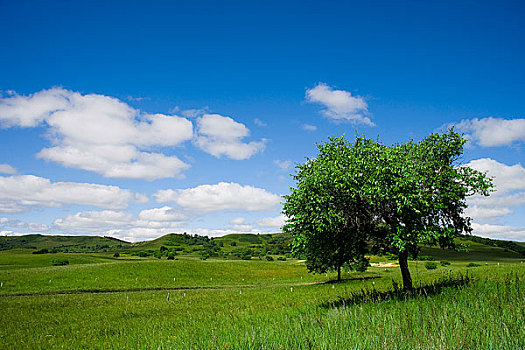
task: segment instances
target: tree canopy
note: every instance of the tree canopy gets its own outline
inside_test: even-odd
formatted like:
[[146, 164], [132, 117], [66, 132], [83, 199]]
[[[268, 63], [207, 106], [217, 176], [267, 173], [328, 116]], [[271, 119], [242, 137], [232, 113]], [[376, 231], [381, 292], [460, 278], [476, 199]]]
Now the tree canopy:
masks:
[[342, 266], [361, 267], [368, 265], [365, 255], [371, 251], [387, 251], [397, 254], [402, 272], [404, 288], [408, 289], [413, 286], [408, 267], [408, 255], [417, 255], [421, 244], [439, 245], [445, 248], [455, 248], [454, 236], [464, 233], [470, 233], [470, 219], [464, 216], [467, 196], [477, 193], [487, 195], [492, 185], [490, 180], [482, 173], [457, 163], [462, 154], [465, 141], [457, 132], [451, 131], [444, 134], [432, 134], [418, 143], [412, 141], [385, 147], [381, 142], [357, 136], [353, 142], [346, 142], [343, 137], [329, 139], [327, 143], [317, 145], [319, 154], [296, 167], [297, 173], [293, 175], [297, 185], [286, 198], [283, 212], [289, 219], [283, 229], [292, 234], [294, 252], [304, 254], [309, 271], [324, 272], [330, 269], [340, 270]]

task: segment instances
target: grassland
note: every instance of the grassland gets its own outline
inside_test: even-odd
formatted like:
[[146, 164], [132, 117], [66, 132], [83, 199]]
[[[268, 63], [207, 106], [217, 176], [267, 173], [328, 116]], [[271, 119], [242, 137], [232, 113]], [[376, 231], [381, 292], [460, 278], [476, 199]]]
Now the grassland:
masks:
[[[196, 255], [179, 255], [175, 261], [151, 257], [139, 258], [126, 253], [115, 259], [112, 253], [74, 253], [34, 254], [28, 249], [0, 251], [0, 348], [6, 349], [342, 349], [525, 349], [523, 330], [525, 322], [525, 264], [519, 254], [499, 248], [474, 243], [470, 253], [451, 253], [431, 248], [423, 253], [433, 255], [436, 261], [447, 259], [452, 264], [432, 270], [425, 269], [423, 261], [410, 261], [410, 267], [418, 290], [412, 294], [394, 292], [393, 285], [401, 282], [398, 268], [374, 267], [363, 273], [345, 273], [343, 282], [336, 283], [334, 274], [309, 275], [302, 262], [292, 259], [285, 261], [269, 261], [254, 259], [249, 261], [213, 258], [203, 261]], [[66, 266], [52, 266], [51, 260], [58, 256], [71, 262]], [[373, 257], [374, 262], [388, 262], [385, 257]], [[474, 262], [481, 266], [466, 267]]]

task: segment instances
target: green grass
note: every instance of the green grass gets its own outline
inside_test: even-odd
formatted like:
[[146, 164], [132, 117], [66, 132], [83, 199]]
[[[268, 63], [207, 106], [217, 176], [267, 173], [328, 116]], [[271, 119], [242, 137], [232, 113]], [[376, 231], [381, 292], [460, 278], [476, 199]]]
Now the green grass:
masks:
[[385, 279], [347, 281], [343, 283], [294, 286], [265, 284], [257, 287], [245, 287], [170, 291], [169, 301], [167, 291], [127, 292], [96, 294], [9, 296], [0, 297], [0, 342], [7, 348], [30, 348], [151, 349], [214, 349], [218, 348], [237, 349], [448, 349], [516, 349], [525, 346], [525, 340], [521, 334], [525, 320], [524, 265], [508, 265], [479, 269], [472, 273], [473, 279], [471, 283], [457, 287], [444, 287], [439, 294], [378, 302], [362, 302], [345, 306], [327, 306], [328, 303], [363, 289], [390, 290], [390, 283]]
[[[449, 256], [438, 249], [434, 254], [436, 261], [448, 259], [452, 264], [427, 271], [424, 261], [410, 261], [410, 267], [417, 293], [409, 295], [393, 291], [393, 282], [401, 284], [399, 268], [371, 267], [366, 273], [343, 273], [344, 282], [334, 283], [335, 273], [310, 275], [302, 263], [292, 259], [285, 262], [249, 261], [211, 259], [203, 261], [191, 256], [178, 256], [175, 261], [151, 258], [131, 258], [126, 254], [114, 260], [111, 253], [91, 254], [64, 253], [35, 255], [29, 250], [1, 251], [0, 257], [0, 344], [3, 349], [278, 349], [525, 349], [525, 338], [521, 335], [525, 320], [525, 263], [511, 252], [491, 251], [481, 244], [470, 253]], [[58, 257], [69, 259], [70, 266], [51, 266], [51, 260]], [[478, 267], [466, 268], [472, 262], [479, 263]], [[382, 257], [374, 257], [374, 261], [389, 261]]]

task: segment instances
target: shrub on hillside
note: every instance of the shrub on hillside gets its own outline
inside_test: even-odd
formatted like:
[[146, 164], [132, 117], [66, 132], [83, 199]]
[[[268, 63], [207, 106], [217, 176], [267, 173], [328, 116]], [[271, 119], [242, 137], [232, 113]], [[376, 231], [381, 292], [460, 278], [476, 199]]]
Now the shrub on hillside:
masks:
[[45, 254], [49, 253], [48, 249], [42, 248], [44, 249], [40, 249], [32, 252], [32, 254]]
[[54, 259], [51, 261], [53, 266], [64, 266], [69, 264], [69, 261], [66, 259]]
[[420, 256], [419, 255], [418, 260], [423, 261], [432, 261], [435, 259], [431, 256]]
[[115, 258], [119, 258], [120, 256], [121, 255], [117, 252], [115, 253], [114, 253], [113, 257]]
[[279, 261], [286, 261], [286, 258], [281, 256], [276, 259]]
[[425, 264], [425, 268], [429, 270], [432, 270], [437, 269], [438, 265], [436, 262], [431, 261], [427, 261]]
[[441, 266], [447, 266], [452, 264], [448, 261], [444, 260], [443, 260], [441, 261], [440, 262]]
[[266, 257], [267, 262], [268, 261], [274, 261], [274, 258], [272, 256], [268, 255]]

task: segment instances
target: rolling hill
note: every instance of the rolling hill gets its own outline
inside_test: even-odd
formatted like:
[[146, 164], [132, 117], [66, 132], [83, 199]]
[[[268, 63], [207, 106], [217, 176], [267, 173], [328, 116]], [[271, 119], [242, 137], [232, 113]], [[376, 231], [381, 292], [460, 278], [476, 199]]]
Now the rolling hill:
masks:
[[[124, 241], [109, 237], [91, 236], [63, 236], [34, 234], [21, 236], [0, 237], [0, 250], [21, 249], [49, 252], [115, 252], [135, 254], [140, 253], [144, 256], [160, 256], [158, 252], [164, 252], [165, 257], [169, 254], [178, 255], [184, 254], [195, 255], [242, 257], [268, 255], [289, 255], [289, 244], [292, 238], [287, 234], [283, 233], [265, 234], [231, 234], [220, 237], [210, 238], [205, 236], [193, 235], [185, 233], [181, 234], [171, 233], [153, 240], [134, 243]], [[525, 257], [525, 243], [490, 239], [474, 236], [460, 236], [459, 240], [468, 246], [467, 251], [458, 252], [447, 250], [443, 250], [437, 247], [423, 247], [422, 255], [427, 255], [439, 259], [454, 260], [459, 259], [490, 260], [503, 258], [518, 259]]]

